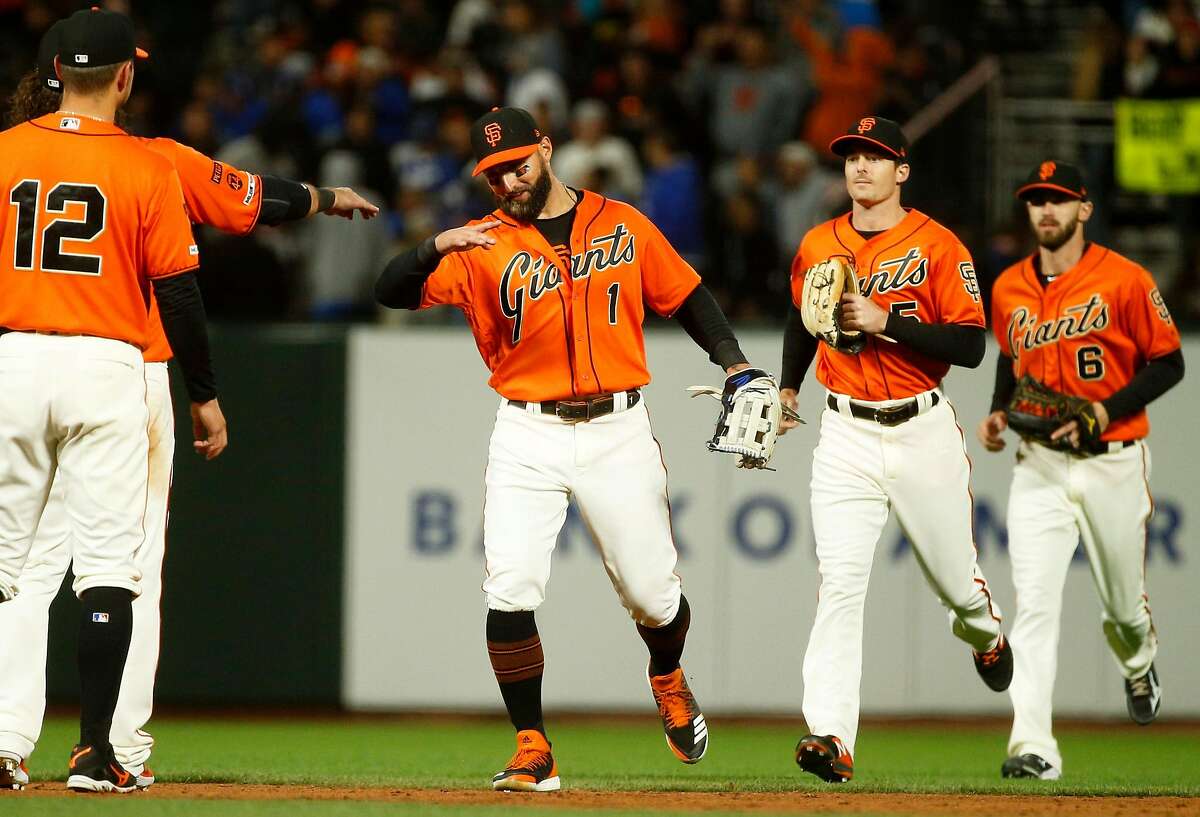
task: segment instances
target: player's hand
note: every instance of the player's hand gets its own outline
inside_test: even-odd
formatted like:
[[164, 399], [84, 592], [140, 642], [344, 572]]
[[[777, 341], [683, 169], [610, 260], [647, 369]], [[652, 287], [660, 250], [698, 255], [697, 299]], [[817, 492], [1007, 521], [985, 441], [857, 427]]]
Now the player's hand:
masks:
[[986, 450], [993, 452], [1001, 451], [1006, 447], [1006, 440], [1000, 435], [1007, 427], [1007, 415], [1002, 409], [993, 412], [981, 421], [977, 428], [977, 437]]
[[[1080, 434], [1077, 420], [1072, 420], [1057, 428], [1051, 435], [1051, 441], [1057, 441], [1065, 437], [1072, 448], [1076, 449], [1080, 448]], [[1093, 402], [1092, 407], [1099, 425], [1097, 437], [1105, 431], [1111, 422], [1104, 405], [1099, 402]]]
[[839, 323], [842, 330], [859, 330], [873, 335], [881, 333], [885, 330], [888, 316], [888, 312], [868, 298], [859, 294], [843, 292], [840, 302], [841, 310]]
[[348, 187], [335, 187], [331, 189], [335, 196], [333, 205], [323, 212], [328, 215], [340, 216], [349, 219], [353, 219], [355, 213], [361, 213], [365, 219], [371, 219], [379, 213], [379, 208], [368, 201], [352, 189]]
[[468, 250], [478, 247], [489, 248], [496, 243], [496, 239], [486, 233], [501, 224], [499, 220], [492, 219], [475, 225], [471, 225], [450, 229], [438, 234], [435, 240], [436, 249], [441, 253], [456, 252]]
[[206, 460], [211, 460], [220, 455], [227, 446], [228, 440], [226, 422], [217, 399], [215, 398], [204, 403], [191, 403], [194, 441], [193, 445], [196, 453], [204, 456]]
[[[796, 390], [788, 388], [781, 388], [780, 393], [781, 403], [794, 411], [798, 410], [798, 394]], [[785, 434], [791, 429], [800, 425], [797, 421], [790, 419], [785, 415], [781, 420], [779, 434], [781, 436]]]

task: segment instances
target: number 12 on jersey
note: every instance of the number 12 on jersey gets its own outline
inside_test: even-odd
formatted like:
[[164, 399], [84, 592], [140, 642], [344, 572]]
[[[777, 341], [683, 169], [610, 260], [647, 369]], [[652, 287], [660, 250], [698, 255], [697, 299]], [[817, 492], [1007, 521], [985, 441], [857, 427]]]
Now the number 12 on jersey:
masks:
[[[40, 181], [25, 179], [10, 191], [9, 203], [17, 208], [17, 222], [14, 246], [14, 269], [33, 270], [39, 233], [41, 250], [39, 270], [46, 272], [98, 276], [102, 271], [102, 256], [65, 252], [62, 248], [62, 241], [91, 242], [102, 234], [105, 228], [107, 199], [99, 188], [90, 184], [58, 183], [46, 195], [44, 213], [51, 218], [39, 231], [39, 215]], [[83, 219], [53, 218], [55, 214], [65, 214], [70, 203], [83, 204]]]

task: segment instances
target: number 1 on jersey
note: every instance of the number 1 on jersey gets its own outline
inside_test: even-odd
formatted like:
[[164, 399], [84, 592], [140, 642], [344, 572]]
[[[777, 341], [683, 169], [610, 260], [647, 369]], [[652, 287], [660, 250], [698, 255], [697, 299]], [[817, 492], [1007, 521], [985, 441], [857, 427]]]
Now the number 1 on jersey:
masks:
[[[106, 198], [98, 186], [87, 184], [59, 183], [47, 193], [45, 211], [51, 214], [65, 214], [70, 203], [84, 204], [83, 219], [53, 218], [42, 230], [41, 271], [95, 276], [101, 274], [102, 257], [97, 255], [69, 253], [62, 250], [62, 240], [85, 242], [92, 241], [104, 231], [106, 216]], [[14, 246], [14, 268], [24, 270], [34, 270], [35, 236], [37, 232], [40, 181], [25, 179], [10, 191], [10, 203], [16, 206], [18, 213]]]
[[607, 289], [608, 297], [608, 320], [609, 324], [615, 326], [617, 323], [617, 306], [620, 286], [619, 282], [615, 282]]

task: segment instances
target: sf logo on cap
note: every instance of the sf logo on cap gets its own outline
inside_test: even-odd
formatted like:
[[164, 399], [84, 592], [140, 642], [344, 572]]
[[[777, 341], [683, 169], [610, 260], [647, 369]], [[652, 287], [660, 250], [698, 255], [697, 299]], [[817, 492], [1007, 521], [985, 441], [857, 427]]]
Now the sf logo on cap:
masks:
[[485, 126], [484, 131], [485, 139], [490, 147], [495, 147], [501, 139], [502, 135], [502, 129], [499, 123], [493, 122]]
[[1049, 179], [1056, 173], [1056, 163], [1052, 161], [1046, 161], [1041, 164], [1039, 170], [1039, 178], [1044, 181]]
[[876, 124], [876, 119], [873, 117], [867, 117], [860, 120], [857, 130], [860, 134], [872, 130]]

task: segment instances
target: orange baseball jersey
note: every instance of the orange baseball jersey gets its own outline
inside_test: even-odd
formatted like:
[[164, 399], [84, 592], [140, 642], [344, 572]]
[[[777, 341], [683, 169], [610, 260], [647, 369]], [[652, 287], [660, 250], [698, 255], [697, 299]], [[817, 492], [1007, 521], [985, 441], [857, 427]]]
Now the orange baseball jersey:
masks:
[[[212, 159], [189, 147], [167, 138], [140, 139], [148, 149], [169, 159], [178, 173], [189, 218], [193, 223], [207, 225], [232, 234], [247, 234], [257, 225], [262, 202], [262, 186], [260, 177]], [[156, 301], [151, 298], [149, 340], [143, 356], [148, 363], [168, 361], [173, 355], [162, 327]]]
[[80, 334], [119, 339], [144, 349], [147, 343], [149, 278], [164, 277], [194, 269], [199, 261], [177, 176], [168, 160], [150, 152], [115, 125], [86, 117], [52, 113], [0, 133], [0, 153], [4, 158], [0, 178], [9, 196], [0, 223], [0, 325], [15, 330]]
[[498, 242], [490, 247], [446, 254], [425, 284], [421, 308], [442, 304], [457, 306], [465, 313], [483, 360], [492, 373], [488, 384], [505, 398], [538, 402], [634, 389], [649, 383], [642, 327], [645, 304], [662, 316], [670, 316], [701, 282], [696, 272], [680, 257], [650, 220], [631, 206], [582, 190], [570, 236], [571, 273], [565, 274], [563, 261], [535, 226], [518, 223], [498, 209], [486, 218], [503, 222], [488, 233]]
[[[973, 262], [967, 250], [951, 232], [926, 215], [910, 209], [901, 223], [866, 240], [852, 227], [850, 213], [819, 225], [806, 233], [792, 266], [792, 298], [800, 306], [805, 270], [836, 255], [853, 260], [861, 293], [888, 311], [930, 323], [986, 326]], [[818, 345], [816, 377], [828, 390], [870, 402], [906, 398], [937, 387], [949, 369], [949, 364], [929, 357], [905, 345], [870, 337], [866, 347], [857, 355], [840, 352], [823, 343]]]
[[[1003, 354], [1013, 359], [1013, 374], [1018, 378], [1028, 373], [1052, 389], [1099, 402], [1124, 387], [1147, 361], [1180, 349], [1180, 335], [1149, 271], [1111, 250], [1090, 242], [1077, 265], [1042, 286], [1031, 256], [1005, 270], [994, 283], [992, 295], [992, 326]], [[1103, 441], [1117, 441], [1143, 438], [1150, 429], [1145, 409], [1113, 421], [1102, 436]]]

